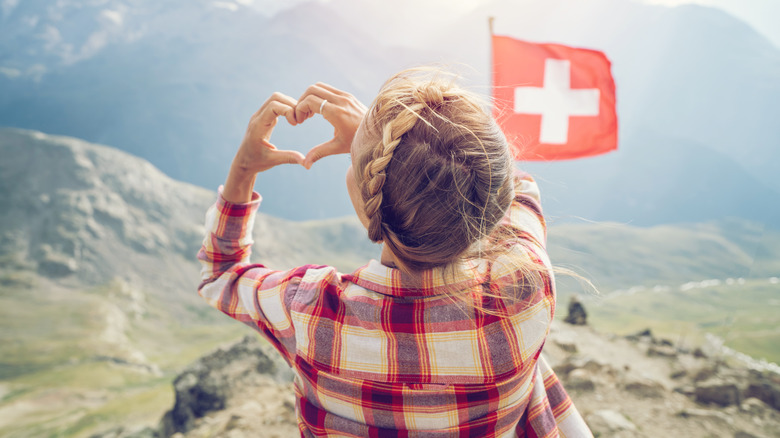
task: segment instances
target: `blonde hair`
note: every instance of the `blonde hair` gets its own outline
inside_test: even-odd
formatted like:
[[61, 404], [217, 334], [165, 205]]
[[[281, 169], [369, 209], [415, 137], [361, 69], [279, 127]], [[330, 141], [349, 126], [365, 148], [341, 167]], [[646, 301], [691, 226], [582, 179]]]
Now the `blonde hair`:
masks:
[[519, 241], [516, 231], [499, 225], [514, 198], [514, 162], [505, 137], [477, 95], [457, 86], [453, 77], [437, 70], [416, 68], [400, 72], [387, 81], [370, 107], [365, 120], [365, 138], [374, 145], [362, 149], [353, 166], [368, 220], [368, 237], [375, 242], [384, 242], [395, 256], [399, 269], [412, 278], [424, 270], [440, 267], [453, 267], [457, 262], [479, 259], [511, 265], [509, 270], [523, 277], [506, 281], [527, 280], [538, 286], [542, 280], [531, 272], [547, 270], [544, 266], [531, 260], [524, 251], [509, 251], [509, 241]]

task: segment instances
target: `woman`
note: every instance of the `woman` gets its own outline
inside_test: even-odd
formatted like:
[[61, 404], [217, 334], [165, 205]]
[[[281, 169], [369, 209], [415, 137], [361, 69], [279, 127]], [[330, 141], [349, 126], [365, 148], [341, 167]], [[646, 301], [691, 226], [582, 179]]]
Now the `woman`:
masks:
[[[302, 436], [420, 436], [441, 437], [545, 436], [588, 437], [592, 435], [540, 353], [554, 313], [554, 279], [545, 248], [545, 229], [536, 185], [531, 177], [515, 170], [506, 139], [478, 99], [441, 73], [413, 69], [395, 75], [384, 86], [368, 110], [350, 94], [324, 84], [313, 85], [297, 101], [276, 92], [253, 116], [217, 201], [207, 214], [207, 234], [199, 258], [205, 267], [199, 293], [215, 308], [261, 332], [294, 368], [298, 421]], [[354, 208], [372, 241], [383, 244], [380, 262], [372, 261], [349, 275], [327, 266], [304, 266], [282, 272], [249, 262], [254, 216], [261, 199], [253, 190], [255, 174], [282, 163], [297, 163], [309, 167], [321, 157], [344, 153], [352, 158], [345, 180]], [[319, 113], [336, 128], [334, 138], [312, 149], [306, 156], [294, 151], [278, 151], [269, 140], [278, 115], [294, 126]]]

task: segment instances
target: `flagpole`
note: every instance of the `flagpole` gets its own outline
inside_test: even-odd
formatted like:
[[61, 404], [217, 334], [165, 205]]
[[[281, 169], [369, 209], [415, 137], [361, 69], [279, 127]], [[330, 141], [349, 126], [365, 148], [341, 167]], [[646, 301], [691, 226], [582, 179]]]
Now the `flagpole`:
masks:
[[491, 114], [493, 111], [493, 107], [495, 103], [492, 98], [493, 94], [493, 77], [494, 73], [493, 70], [494, 66], [493, 51], [493, 46], [494, 24], [495, 16], [488, 16], [488, 25], [490, 36], [490, 44], [489, 46], [490, 54], [488, 70], [489, 88], [491, 95]]

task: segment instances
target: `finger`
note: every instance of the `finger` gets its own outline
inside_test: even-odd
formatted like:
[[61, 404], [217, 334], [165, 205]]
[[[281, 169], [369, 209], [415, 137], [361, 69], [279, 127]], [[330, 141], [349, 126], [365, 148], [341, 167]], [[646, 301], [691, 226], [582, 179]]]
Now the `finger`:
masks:
[[282, 112], [280, 111], [275, 111], [277, 117], [278, 116], [283, 115], [291, 125], [296, 125], [297, 123], [294, 110], [297, 105], [298, 101], [291, 97], [279, 92], [274, 92], [271, 96], [267, 102], [269, 105], [273, 102], [275, 102], [282, 105], [273, 105], [277, 110], [282, 108], [282, 106], [289, 107], [289, 111], [286, 110]]
[[281, 164], [299, 164], [303, 165], [305, 158], [302, 153], [297, 151], [287, 150], [274, 150], [270, 155], [274, 164], [274, 165]]
[[334, 94], [339, 95], [343, 97], [349, 97], [352, 95], [349, 93], [344, 91], [325, 83], [319, 82], [315, 84], [315, 85], [321, 88]]
[[338, 150], [338, 145], [335, 139], [326, 142], [318, 145], [312, 148], [306, 155], [303, 165], [308, 169], [317, 161], [324, 157], [336, 154]]
[[[298, 123], [300, 123], [318, 113], [319, 113], [322, 108], [324, 111], [323, 105], [324, 99], [318, 96], [313, 95], [309, 95], [298, 101], [299, 102], [295, 109], [295, 117]], [[332, 102], [328, 101], [325, 106]]]
[[296, 107], [296, 119], [299, 123], [316, 113], [318, 113], [322, 100], [326, 100], [330, 103], [341, 104], [345, 98], [317, 84], [308, 87], [298, 100], [300, 107], [300, 103], [306, 101], [307, 98], [315, 96], [316, 100], [311, 99], [307, 102], [316, 102], [316, 108], [310, 105], [303, 108]]
[[281, 101], [275, 100], [269, 100], [267, 103], [266, 110], [261, 115], [261, 123], [267, 126], [275, 124], [277, 117], [284, 116], [290, 124], [294, 125], [296, 124], [295, 113], [295, 107]]

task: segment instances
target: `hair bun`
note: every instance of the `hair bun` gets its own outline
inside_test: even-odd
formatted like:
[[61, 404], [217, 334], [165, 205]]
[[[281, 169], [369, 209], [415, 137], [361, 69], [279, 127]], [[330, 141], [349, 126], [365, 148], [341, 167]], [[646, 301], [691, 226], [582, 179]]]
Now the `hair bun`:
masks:
[[426, 83], [428, 84], [423, 84], [417, 87], [415, 94], [419, 101], [429, 106], [434, 106], [441, 105], [444, 101], [444, 91], [440, 85], [436, 83]]

